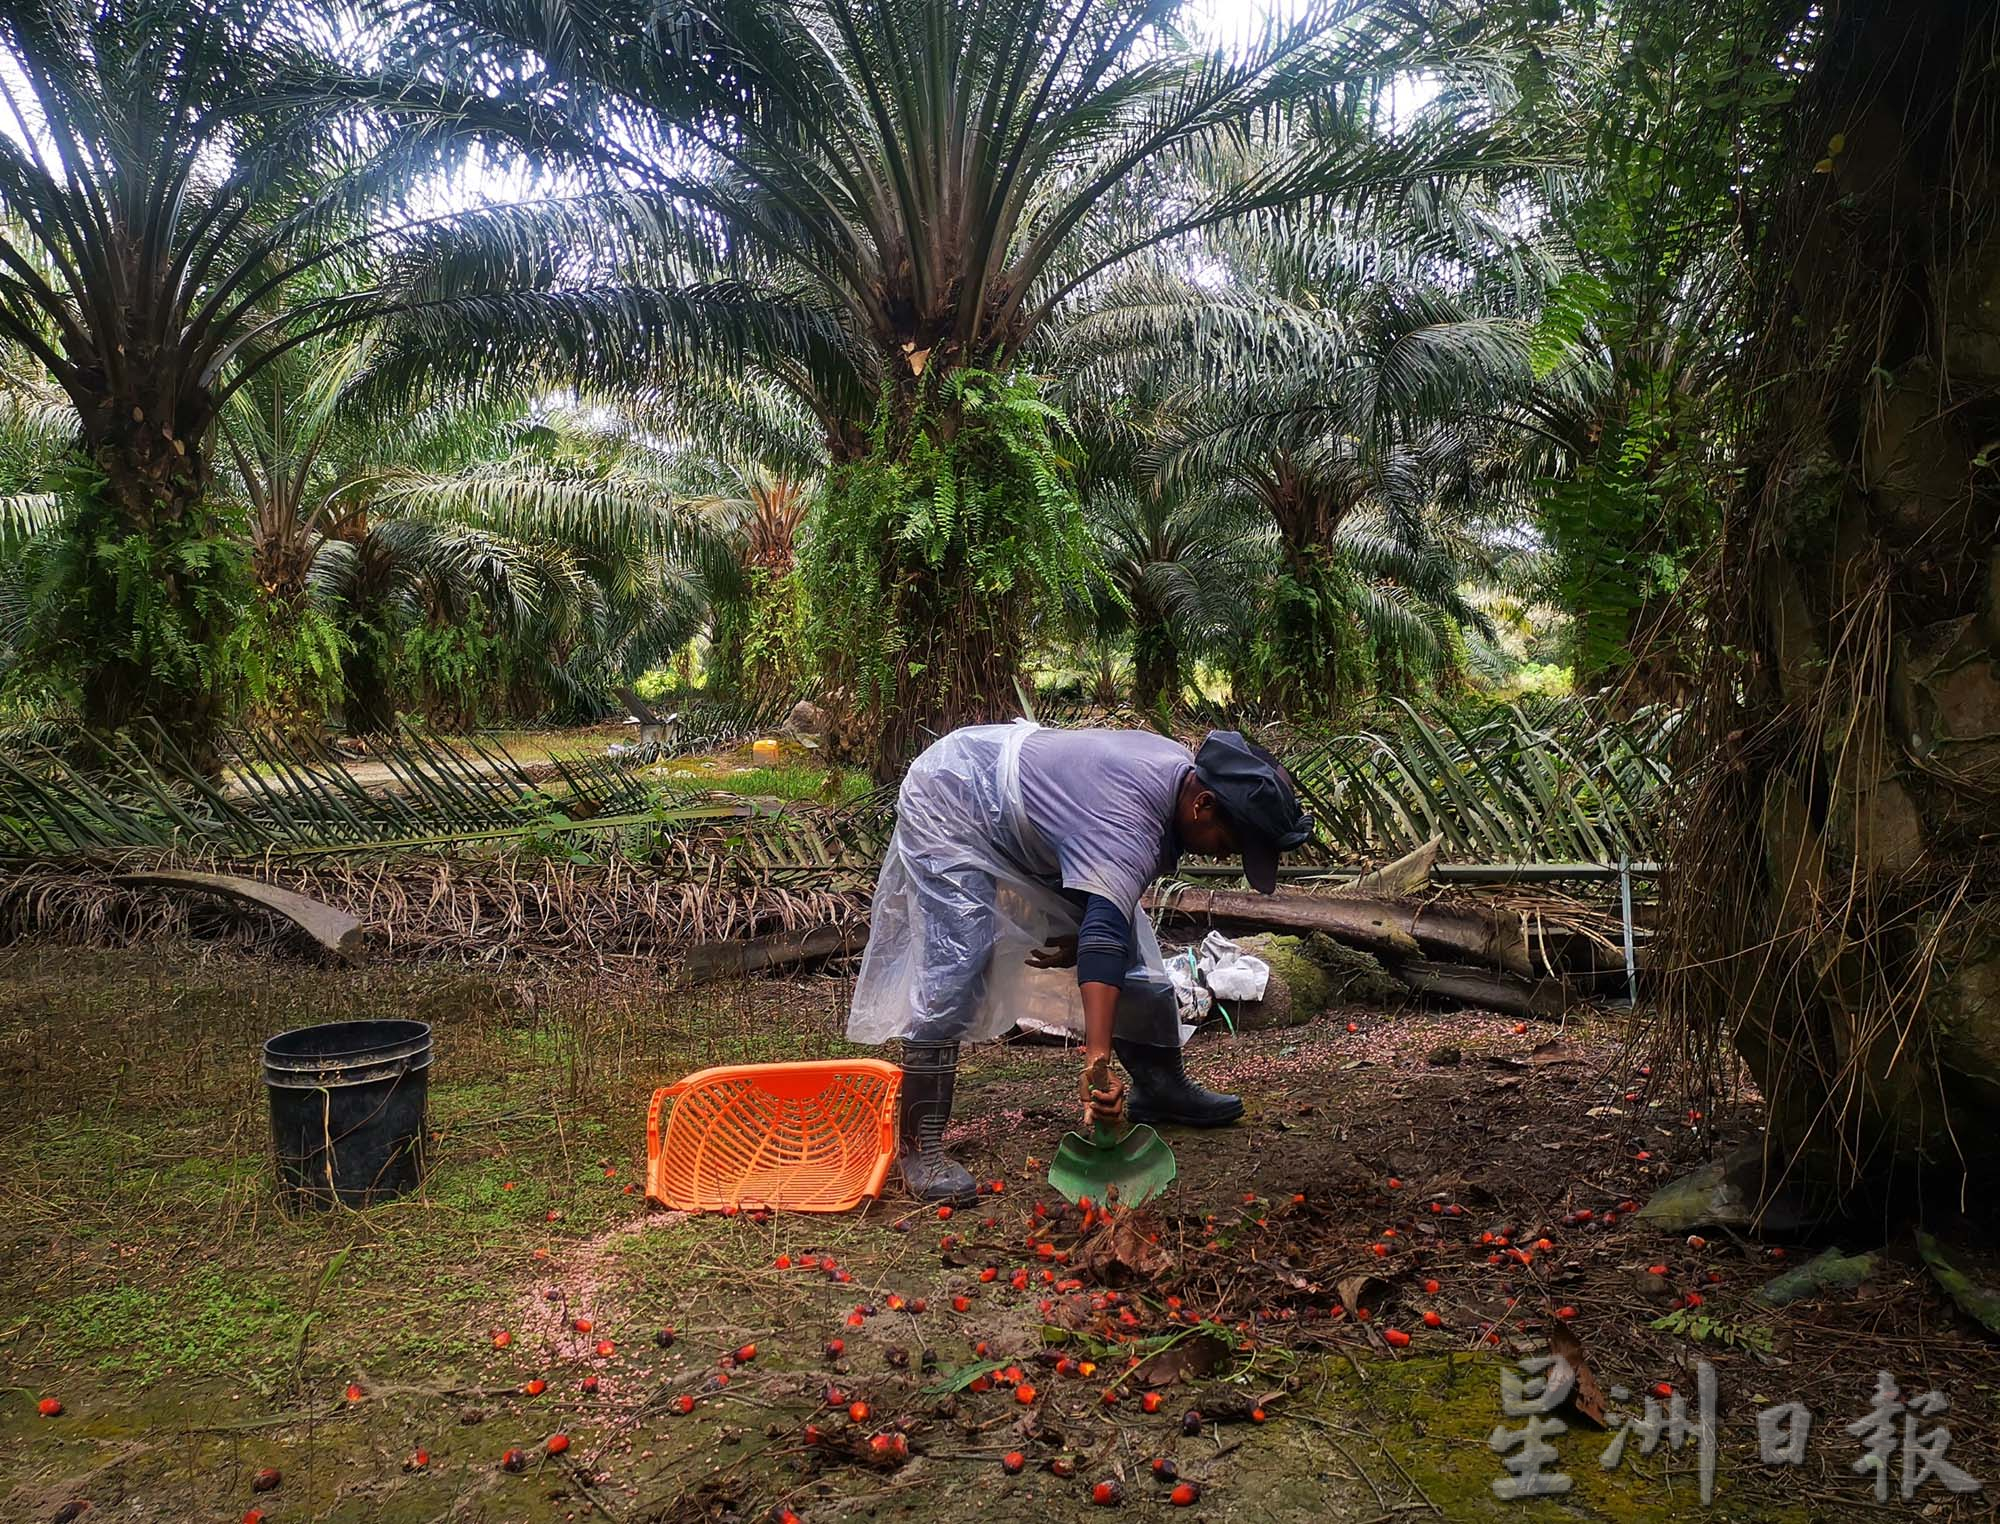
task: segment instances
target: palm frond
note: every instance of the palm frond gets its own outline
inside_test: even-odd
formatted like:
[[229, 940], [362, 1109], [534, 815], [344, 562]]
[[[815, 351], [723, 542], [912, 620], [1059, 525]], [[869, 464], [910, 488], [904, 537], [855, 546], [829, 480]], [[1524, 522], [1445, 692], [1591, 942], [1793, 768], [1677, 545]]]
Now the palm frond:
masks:
[[1620, 720], [1589, 701], [1575, 700], [1535, 711], [1511, 706], [1469, 727], [1401, 705], [1403, 724], [1397, 730], [1340, 736], [1288, 763], [1312, 807], [1321, 832], [1343, 856], [1397, 855], [1441, 834], [1449, 855], [1473, 861], [1577, 861], [1603, 863], [1656, 860], [1673, 776], [1666, 764], [1680, 717], [1676, 710], [1654, 709]]
[[376, 511], [432, 522], [453, 522], [524, 542], [539, 539], [558, 540], [610, 562], [689, 553], [701, 529], [698, 518], [664, 491], [658, 481], [643, 473], [568, 464], [518, 460], [488, 464], [448, 475], [408, 467], [392, 468], [358, 484]]
[[74, 511], [74, 499], [59, 493], [19, 493], [0, 496], [0, 548], [15, 545], [56, 528], [67, 522]]

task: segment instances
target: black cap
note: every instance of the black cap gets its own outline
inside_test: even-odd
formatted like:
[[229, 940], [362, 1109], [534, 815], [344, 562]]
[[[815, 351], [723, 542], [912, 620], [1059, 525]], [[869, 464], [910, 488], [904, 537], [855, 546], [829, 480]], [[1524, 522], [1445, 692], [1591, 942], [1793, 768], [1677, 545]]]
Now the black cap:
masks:
[[1200, 784], [1216, 795], [1238, 839], [1246, 878], [1255, 889], [1268, 895], [1276, 889], [1278, 854], [1304, 844], [1312, 834], [1312, 821], [1300, 806], [1291, 777], [1273, 755], [1236, 731], [1212, 731], [1195, 755], [1195, 773]]

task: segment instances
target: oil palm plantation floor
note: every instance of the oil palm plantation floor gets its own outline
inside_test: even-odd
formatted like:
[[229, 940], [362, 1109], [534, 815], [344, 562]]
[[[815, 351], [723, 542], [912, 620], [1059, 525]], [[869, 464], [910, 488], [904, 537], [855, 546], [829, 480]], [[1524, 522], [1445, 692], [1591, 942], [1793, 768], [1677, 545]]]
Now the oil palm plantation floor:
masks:
[[[1566, 1324], [1602, 1386], [1696, 1394], [1703, 1357], [1719, 1383], [1715, 1518], [1804, 1520], [1878, 1515], [1848, 1423], [1866, 1411], [1878, 1369], [1953, 1398], [1950, 1459], [2000, 1489], [2000, 1424], [1990, 1348], [1897, 1252], [1866, 1286], [1776, 1311], [1750, 1301], [1756, 1287], [1810, 1246], [1669, 1235], [1631, 1217], [1628, 1203], [1758, 1127], [1754, 1102], [1698, 1118], [1642, 1067], [1618, 1018], [1523, 1030], [1509, 1019], [1354, 1011], [1309, 1028], [1198, 1039], [1191, 1062], [1249, 1098], [1244, 1124], [1216, 1135], [1176, 1135], [1182, 1178], [1155, 1218], [1083, 1228], [1041, 1184], [1041, 1165], [1068, 1119], [1073, 1060], [1046, 1048], [985, 1048], [970, 1059], [956, 1143], [988, 1191], [946, 1220], [893, 1197], [857, 1217], [685, 1217], [643, 1209], [643, 1106], [649, 1088], [704, 1063], [839, 1053], [846, 984], [835, 976], [679, 989], [664, 982], [384, 965], [347, 971], [182, 945], [108, 951], [23, 945], [0, 955], [0, 1203], [0, 1517], [103, 1520], [440, 1521], [803, 1519], [1111, 1516], [1092, 1489], [1116, 1479], [1130, 1514], [1224, 1520], [1699, 1517], [1696, 1442], [1599, 1464], [1608, 1439], [1574, 1419], [1553, 1445], [1574, 1490], [1556, 1501], [1499, 1502], [1501, 1374]], [[433, 1022], [432, 1172], [421, 1195], [367, 1212], [287, 1219], [272, 1204], [257, 1045], [268, 1033], [312, 1021], [386, 1014]], [[1756, 1412], [1795, 1399], [1816, 1417], [1802, 1467], [1760, 1465]], [[1954, 1496], [1931, 1480], [1914, 1499], [1929, 1518], [1989, 1517], [1994, 1493]], [[1150, 1463], [1162, 1456], [1201, 1492], [1179, 1511]]]

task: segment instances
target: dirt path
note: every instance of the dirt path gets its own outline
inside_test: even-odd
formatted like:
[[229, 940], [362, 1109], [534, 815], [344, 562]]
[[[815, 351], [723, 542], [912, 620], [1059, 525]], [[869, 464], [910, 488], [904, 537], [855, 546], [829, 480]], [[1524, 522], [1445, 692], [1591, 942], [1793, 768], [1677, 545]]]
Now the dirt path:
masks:
[[[406, 788], [406, 781], [399, 769], [387, 762], [358, 758], [340, 760], [334, 767], [357, 786], [368, 791]], [[517, 752], [512, 755], [513, 766], [498, 760], [462, 752], [456, 765], [468, 774], [494, 775], [524, 767], [530, 770], [547, 765], [548, 757], [543, 753], [524, 755]], [[232, 797], [245, 797], [263, 789], [289, 794], [299, 786], [295, 778], [279, 775], [267, 775], [254, 783], [239, 772], [231, 771], [224, 774], [224, 793]]]
[[[93, 1520], [223, 1520], [452, 1521], [802, 1519], [1181, 1517], [1212, 1520], [1604, 1519], [1880, 1518], [1845, 1425], [1865, 1410], [1878, 1368], [1951, 1394], [1952, 1459], [1988, 1481], [2000, 1476], [1991, 1353], [1906, 1264], [1853, 1292], [1777, 1312], [1752, 1303], [1754, 1288], [1806, 1246], [1662, 1235], [1627, 1206], [1719, 1144], [1754, 1135], [1756, 1113], [1694, 1118], [1623, 1050], [1616, 1025], [1551, 1034], [1502, 1020], [1360, 1012], [1311, 1029], [1198, 1039], [1190, 1060], [1207, 1080], [1243, 1087], [1249, 1115], [1222, 1133], [1174, 1135], [1182, 1178], [1158, 1212], [1085, 1229], [1043, 1186], [1044, 1160], [1066, 1123], [1073, 1061], [1060, 1051], [1002, 1046], [972, 1056], [955, 1143], [989, 1191], [949, 1218], [891, 1199], [856, 1217], [688, 1217], [639, 1209], [643, 1097], [651, 1084], [726, 1055], [832, 1051], [845, 990], [830, 978], [681, 994], [380, 969], [350, 976], [239, 959], [0, 954], [0, 1104], [37, 1096], [38, 1125], [0, 1141], [0, 1326], [17, 1390], [0, 1401], [0, 1518], [40, 1520], [85, 1497]], [[269, 1211], [250, 1039], [283, 1021], [409, 1009], [438, 1026], [434, 1172], [421, 1200], [294, 1223]], [[1718, 1388], [1714, 1504], [1701, 1508], [1696, 1444], [1598, 1463], [1610, 1437], [1575, 1421], [1551, 1442], [1572, 1488], [1561, 1503], [1499, 1501], [1501, 1376], [1563, 1325], [1603, 1385], [1695, 1396], [1706, 1359]], [[1796, 1398], [1817, 1417], [1801, 1467], [1759, 1465], [1757, 1410]], [[1991, 1517], [1987, 1496], [1955, 1497], [1931, 1482], [1909, 1513], [1933, 1520]], [[1733, 1337], [1700, 1342], [1656, 1324], [1691, 1297]], [[1153, 1460], [1169, 1461], [1200, 1499], [1176, 1509]], [[1091, 1502], [1105, 1481], [1123, 1489], [1119, 1508]], [[62, 1418], [34, 1416], [43, 1394], [62, 1397]], [[283, 1475], [268, 1495], [250, 1491], [264, 1467]]]
[[[400, 781], [394, 769], [388, 763], [357, 760], [339, 764], [338, 771], [362, 788], [372, 790], [399, 785]], [[224, 792], [231, 797], [244, 797], [266, 789], [288, 794], [297, 787], [295, 780], [282, 777], [267, 777], [255, 783], [235, 771], [225, 775]], [[499, 770], [489, 765], [481, 765], [478, 770], [489, 772]]]

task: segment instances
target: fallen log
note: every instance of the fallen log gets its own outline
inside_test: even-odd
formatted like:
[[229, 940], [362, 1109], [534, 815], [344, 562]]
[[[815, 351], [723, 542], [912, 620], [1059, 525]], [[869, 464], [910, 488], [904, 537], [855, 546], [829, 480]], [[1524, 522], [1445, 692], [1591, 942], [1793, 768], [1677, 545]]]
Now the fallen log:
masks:
[[1517, 917], [1500, 918], [1463, 905], [1414, 903], [1352, 896], [1330, 897], [1280, 893], [1268, 896], [1246, 891], [1183, 889], [1175, 893], [1147, 892], [1145, 906], [1176, 917], [1295, 932], [1319, 931], [1384, 958], [1403, 961], [1431, 955], [1450, 961], [1484, 964], [1527, 977], [1532, 975], [1527, 942]]
[[1387, 972], [1420, 997], [1449, 999], [1467, 1006], [1544, 1019], [1560, 1019], [1577, 1000], [1561, 980], [1529, 979], [1505, 971], [1415, 960], [1390, 967]]
[[[1588, 998], [1558, 979], [1534, 979], [1501, 969], [1392, 957], [1382, 973], [1416, 996], [1449, 1000], [1472, 1007], [1555, 1020]], [[843, 926], [827, 925], [744, 940], [703, 943], [689, 949], [682, 965], [691, 983], [700, 984], [858, 951], [865, 946], [868, 932], [866, 920]], [[1245, 1030], [1292, 1023], [1290, 1019], [1258, 1020], [1255, 1014], [1269, 1006], [1287, 1006], [1283, 998], [1243, 1007]], [[1328, 932], [1353, 947], [1361, 938]], [[1026, 1040], [1037, 1040], [1042, 1034], [1024, 1031]], [[1071, 1039], [1056, 1035], [1048, 1040], [1066, 1042]]]
[[723, 941], [698, 944], [688, 950], [683, 964], [690, 981], [697, 984], [810, 961], [862, 949], [868, 936], [866, 920], [850, 925], [825, 925], [805, 930], [783, 932], [741, 941]]
[[112, 883], [125, 886], [166, 888], [216, 895], [270, 911], [292, 921], [334, 956], [352, 962], [362, 950], [364, 930], [361, 922], [348, 912], [287, 889], [247, 877], [183, 870], [146, 870], [114, 874]]

